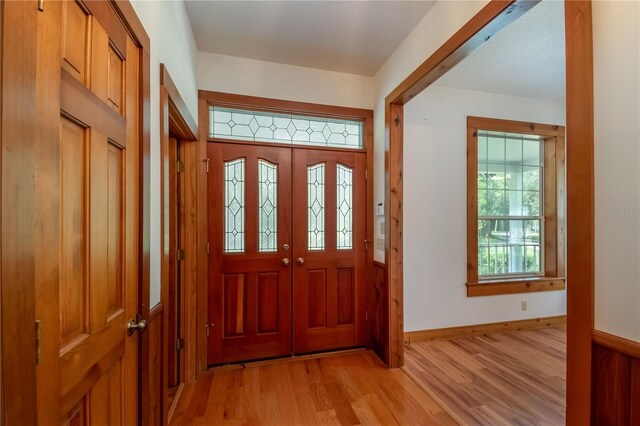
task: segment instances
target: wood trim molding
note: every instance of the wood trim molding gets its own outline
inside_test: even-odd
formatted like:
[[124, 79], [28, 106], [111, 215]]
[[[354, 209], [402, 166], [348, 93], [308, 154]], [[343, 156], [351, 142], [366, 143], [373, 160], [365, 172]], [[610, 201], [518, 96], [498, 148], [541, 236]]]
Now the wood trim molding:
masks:
[[514, 1], [492, 0], [484, 7], [389, 94], [385, 100], [385, 195], [386, 201], [385, 222], [386, 226], [385, 259], [389, 292], [389, 366], [393, 368], [400, 367], [404, 364], [403, 343], [403, 275], [402, 233], [403, 201], [402, 189], [403, 163], [403, 105], [410, 100], [487, 41], [500, 30], [516, 20], [539, 1]]
[[169, 109], [170, 131], [174, 137], [187, 141], [193, 141], [197, 140], [198, 131], [198, 127], [193, 117], [187, 107], [182, 96], [180, 94], [167, 69], [165, 64], [160, 63], [160, 85], [164, 87], [167, 91], [169, 99]]
[[521, 293], [539, 292], [548, 291], [557, 291], [565, 289], [565, 278], [535, 278], [533, 279], [525, 279], [517, 280], [475, 283], [466, 283], [468, 297], [486, 296]]
[[[565, 130], [564, 126], [490, 118], [468, 116], [467, 121], [467, 248], [467, 293], [468, 297], [565, 289], [564, 282], [565, 263], [564, 248], [565, 226], [564, 219], [565, 213], [565, 192], [564, 183], [565, 169], [564, 140]], [[478, 131], [494, 131], [537, 135], [544, 144], [543, 214], [544, 218], [544, 269], [542, 278], [529, 278], [502, 279], [496, 278], [495, 283], [479, 277], [478, 266], [478, 174]]]
[[545, 137], [549, 137], [564, 136], [565, 132], [564, 126], [520, 121], [481, 117], [469, 116], [467, 122], [468, 127], [490, 131], [495, 131], [537, 135]]
[[592, 334], [594, 343], [635, 358], [640, 359], [640, 342], [634, 341], [599, 330], [593, 330]]
[[201, 90], [199, 92], [199, 99], [214, 104], [247, 109], [252, 108], [269, 111], [304, 114], [329, 117], [345, 118], [364, 121], [368, 119], [373, 119], [373, 110], [303, 102], [259, 97]]
[[116, 11], [128, 32], [141, 48], [148, 53], [150, 52], [150, 39], [144, 27], [129, 0], [109, 0], [110, 4]]
[[594, 141], [593, 53], [591, 1], [565, 1], [566, 91], [567, 121], [566, 156], [568, 160], [566, 165], [567, 219], [571, 231], [567, 233], [567, 366], [567, 425], [589, 425], [591, 415], [592, 347], [592, 333], [594, 321]]
[[404, 332], [404, 344], [409, 345], [420, 341], [447, 340], [473, 336], [508, 332], [515, 331], [531, 330], [562, 326], [566, 324], [566, 316], [558, 316], [501, 322], [463, 326], [435, 329]]
[[[566, 238], [567, 256], [566, 273], [568, 285], [567, 296], [567, 425], [589, 424], [590, 418], [591, 376], [591, 353], [593, 320], [594, 255], [593, 141], [593, 62], [591, 1], [565, 1], [565, 33], [567, 93], [566, 155], [569, 160], [566, 167], [567, 221], [572, 227]], [[389, 366], [400, 368], [403, 364], [403, 348], [402, 213], [402, 139], [403, 133], [402, 106], [505, 26], [514, 21], [537, 2], [492, 0], [388, 95], [385, 101], [385, 151], [386, 237], [385, 257], [389, 290]]]
[[415, 70], [386, 97], [386, 104], [392, 103], [402, 105], [406, 103], [442, 76], [501, 30], [521, 16], [537, 4], [539, 0], [531, 1], [519, 1], [492, 0]]

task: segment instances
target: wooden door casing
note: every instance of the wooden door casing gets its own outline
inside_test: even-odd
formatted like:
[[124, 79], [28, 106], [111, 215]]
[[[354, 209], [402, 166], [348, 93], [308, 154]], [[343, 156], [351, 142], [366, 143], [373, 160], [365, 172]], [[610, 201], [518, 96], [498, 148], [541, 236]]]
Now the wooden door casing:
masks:
[[[209, 183], [209, 240], [211, 244], [209, 275], [209, 291], [208, 364], [214, 364], [287, 355], [291, 354], [291, 312], [292, 308], [291, 273], [292, 262], [291, 257], [291, 149], [270, 147], [209, 143], [208, 148], [210, 162]], [[240, 253], [225, 253], [224, 245], [225, 195], [225, 162], [244, 159], [244, 250]], [[258, 252], [258, 163], [260, 159], [277, 166], [277, 235], [275, 251]], [[290, 264], [282, 263], [286, 257]]]
[[[365, 310], [366, 220], [366, 154], [358, 152], [299, 149], [293, 149], [294, 211], [293, 217], [294, 253], [294, 353], [302, 353], [361, 346], [366, 344]], [[324, 250], [308, 250], [308, 168], [324, 163], [324, 236]], [[337, 249], [337, 217], [338, 213], [337, 196], [337, 169], [339, 165], [345, 166], [352, 171], [352, 249]]]
[[127, 336], [127, 322], [136, 316], [138, 305], [138, 288], [139, 152], [139, 50], [119, 21], [101, 19], [109, 14], [115, 18], [115, 12], [106, 2], [83, 4], [69, 1], [62, 4], [60, 127], [59, 186], [60, 241], [59, 250], [59, 305], [51, 308], [58, 310], [60, 321], [60, 384], [59, 407], [62, 423], [115, 424], [132, 424], [137, 422], [138, 335]]

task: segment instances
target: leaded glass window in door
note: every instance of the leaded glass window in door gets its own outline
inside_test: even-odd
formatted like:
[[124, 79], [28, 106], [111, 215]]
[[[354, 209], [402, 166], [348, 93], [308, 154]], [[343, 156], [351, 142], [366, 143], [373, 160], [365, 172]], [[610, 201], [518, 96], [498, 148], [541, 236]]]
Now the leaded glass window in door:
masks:
[[276, 164], [272, 164], [264, 160], [258, 160], [258, 195], [259, 201], [259, 252], [277, 252], [277, 199], [278, 195], [277, 188], [277, 182], [278, 168]]
[[244, 238], [245, 214], [245, 158], [224, 162], [225, 184], [225, 230], [224, 253], [240, 253], [244, 252], [245, 244]]
[[307, 167], [308, 183], [308, 250], [325, 250], [325, 164], [321, 163]]
[[352, 237], [352, 226], [353, 186], [353, 169], [338, 163], [336, 170], [337, 174], [337, 250], [349, 250], [353, 248]]

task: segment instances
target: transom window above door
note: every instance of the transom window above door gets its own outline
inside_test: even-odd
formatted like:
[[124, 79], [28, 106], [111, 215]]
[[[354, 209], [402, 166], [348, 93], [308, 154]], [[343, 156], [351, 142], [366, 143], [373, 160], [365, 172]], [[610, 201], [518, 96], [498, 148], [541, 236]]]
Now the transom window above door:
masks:
[[209, 108], [209, 138], [296, 145], [306, 145], [339, 148], [364, 149], [363, 123], [360, 121], [318, 116], [303, 115], [225, 107], [212, 104]]

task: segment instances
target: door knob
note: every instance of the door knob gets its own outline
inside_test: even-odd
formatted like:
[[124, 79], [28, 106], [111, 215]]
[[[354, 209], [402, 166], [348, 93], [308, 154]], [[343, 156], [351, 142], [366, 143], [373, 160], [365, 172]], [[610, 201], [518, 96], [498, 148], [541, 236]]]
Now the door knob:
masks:
[[304, 263], [304, 259], [301, 257], [297, 259], [298, 266], [299, 265], [303, 265]]
[[127, 332], [130, 337], [135, 331], [137, 331], [141, 333], [145, 331], [147, 326], [147, 321], [143, 319], [139, 319], [138, 321], [135, 319], [131, 319], [127, 325]]
[[282, 258], [282, 263], [284, 266], [288, 266], [290, 262], [288, 258], [284, 258], [283, 260]]

